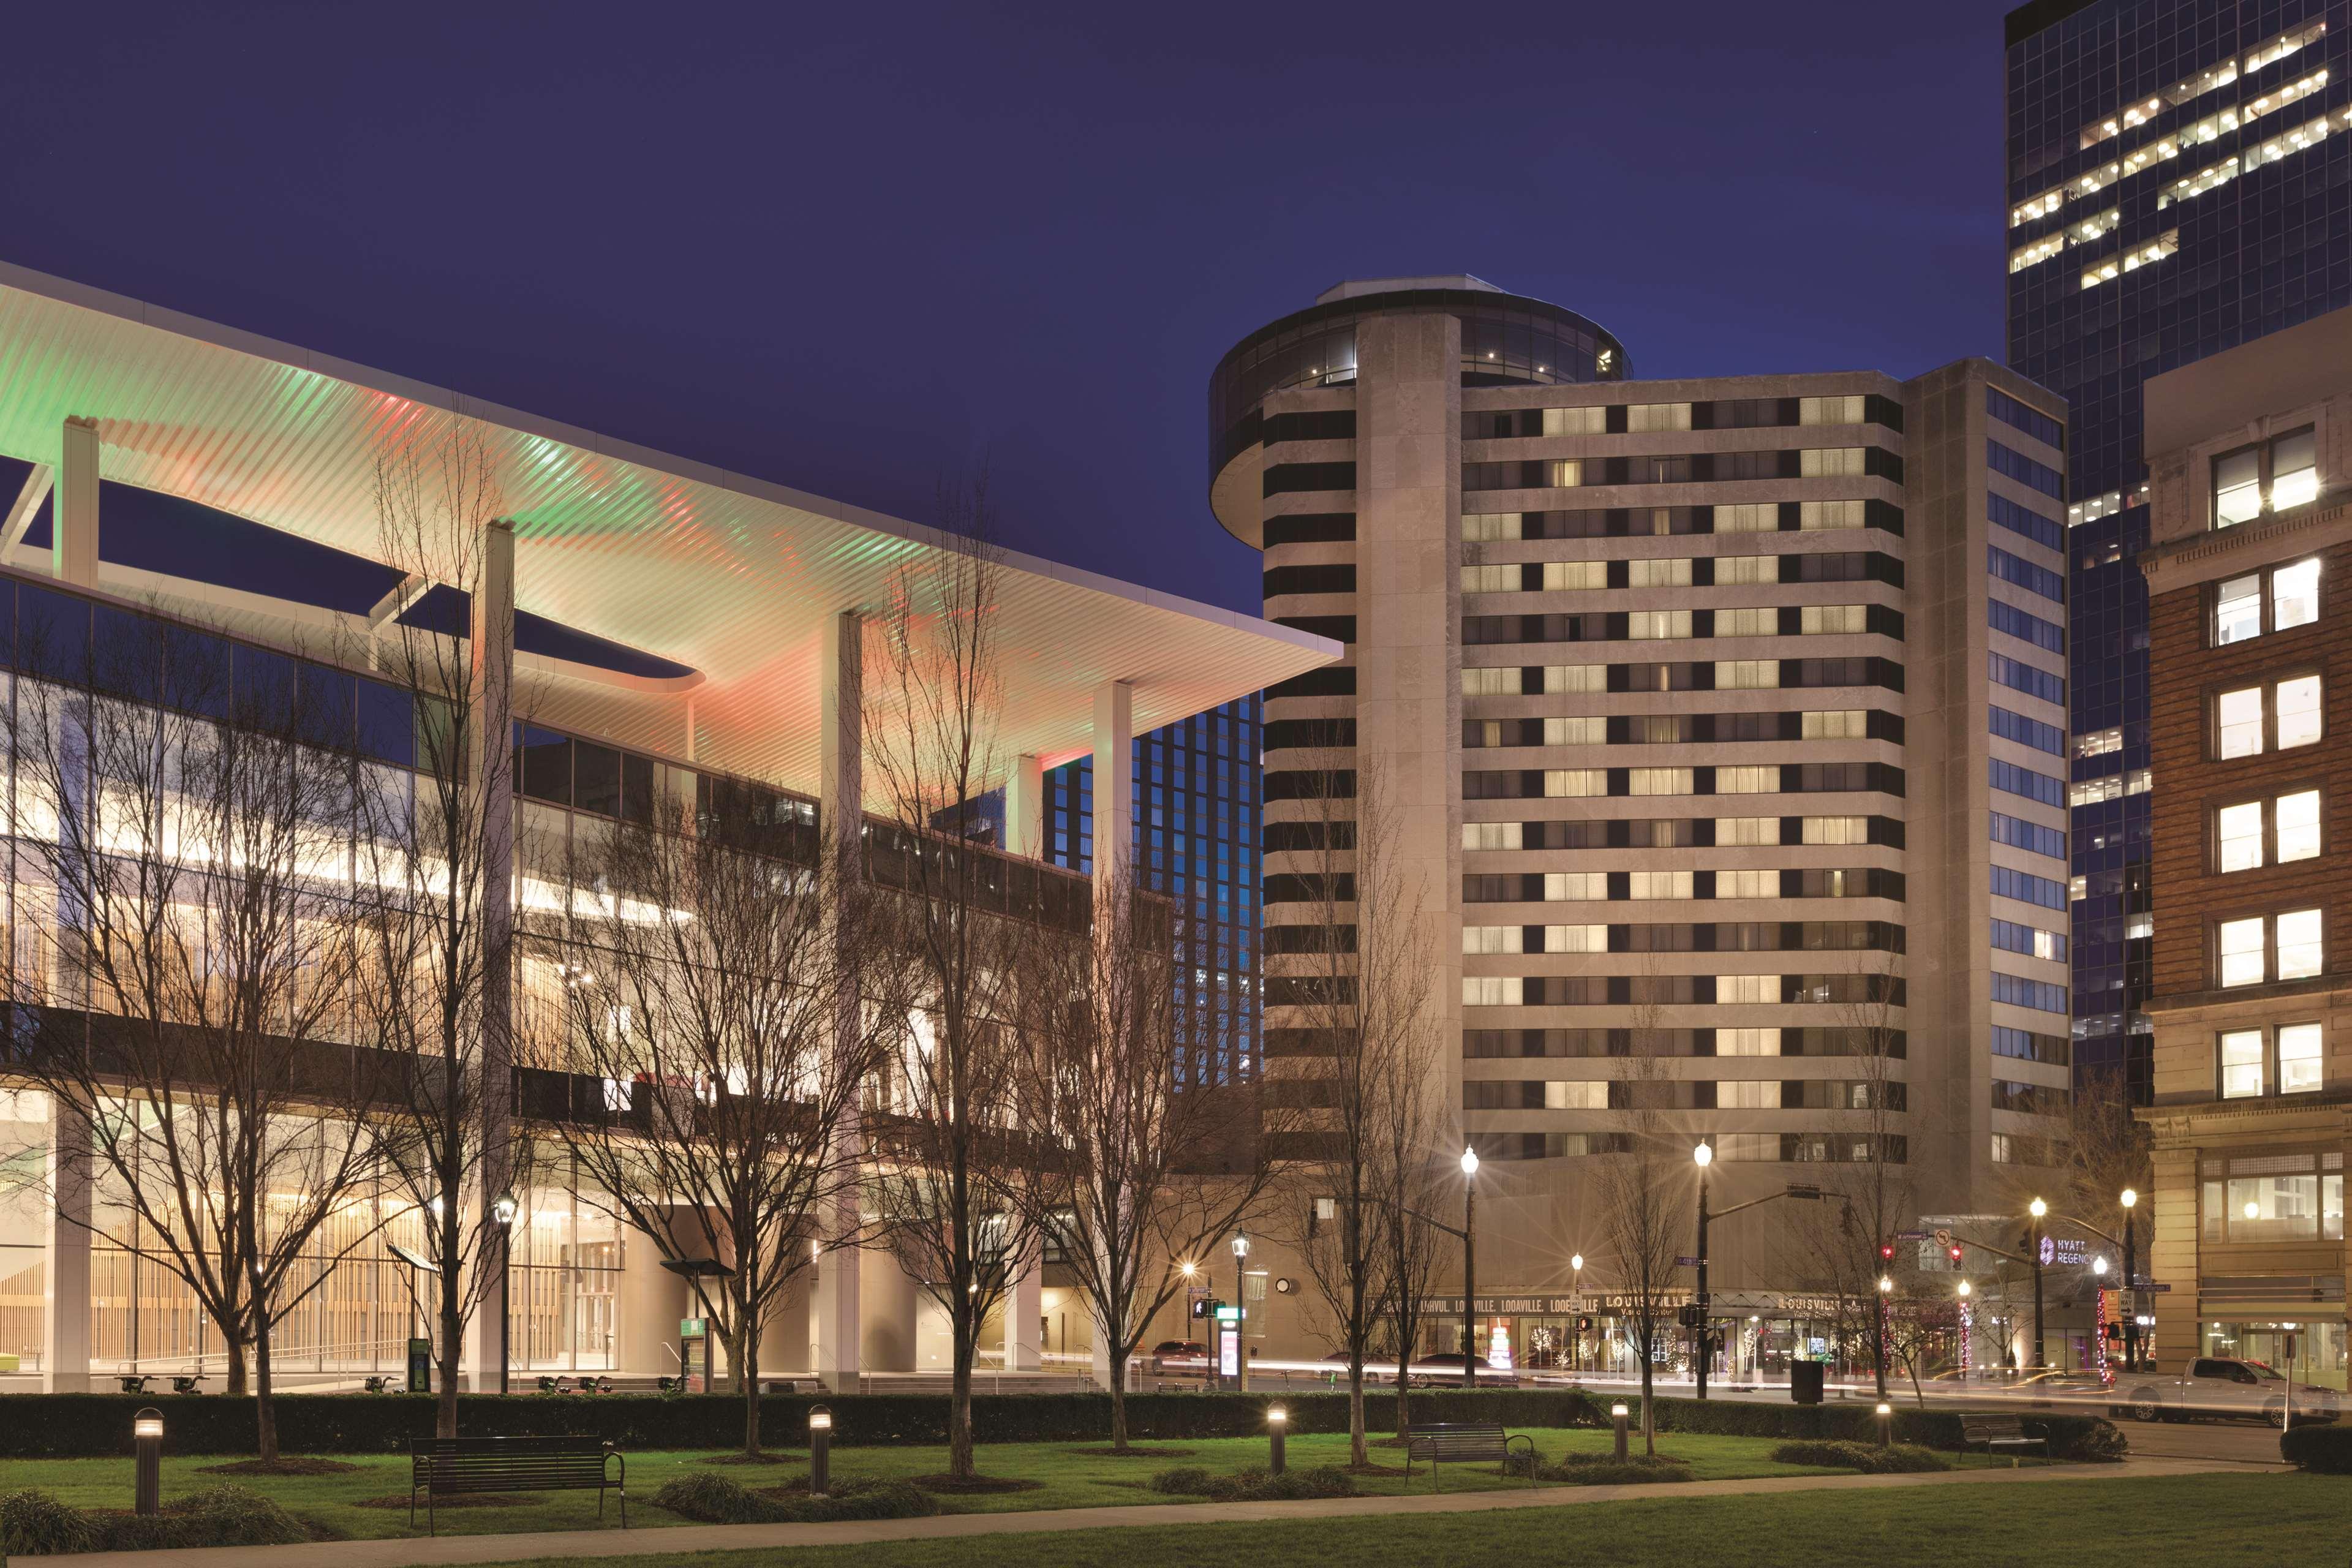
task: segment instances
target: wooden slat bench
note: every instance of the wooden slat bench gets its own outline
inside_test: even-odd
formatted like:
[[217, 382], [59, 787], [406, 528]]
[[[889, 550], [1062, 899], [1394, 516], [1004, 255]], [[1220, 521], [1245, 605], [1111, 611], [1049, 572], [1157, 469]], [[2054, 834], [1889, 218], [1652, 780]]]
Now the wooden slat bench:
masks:
[[1964, 1447], [1970, 1447], [1982, 1444], [1989, 1455], [1999, 1447], [2020, 1447], [2029, 1446], [2041, 1446], [2046, 1458], [2049, 1451], [2046, 1437], [2029, 1436], [2023, 1432], [2020, 1418], [2014, 1415], [1963, 1415]]
[[605, 1490], [618, 1494], [622, 1528], [626, 1529], [625, 1459], [611, 1444], [595, 1438], [571, 1436], [425, 1438], [412, 1443], [411, 1527], [416, 1493], [423, 1490], [427, 1503], [429, 1530], [436, 1530], [433, 1505], [436, 1497], [541, 1490], [593, 1489], [598, 1493], [598, 1513], [602, 1519]]
[[1438, 1466], [1444, 1462], [1493, 1462], [1507, 1465], [1512, 1444], [1524, 1444], [1529, 1457], [1528, 1478], [1531, 1485], [1534, 1479], [1533, 1444], [1530, 1436], [1507, 1435], [1500, 1423], [1411, 1425], [1406, 1433], [1407, 1476], [1409, 1480], [1414, 1458], [1425, 1458], [1431, 1462], [1433, 1486], [1438, 1479]]

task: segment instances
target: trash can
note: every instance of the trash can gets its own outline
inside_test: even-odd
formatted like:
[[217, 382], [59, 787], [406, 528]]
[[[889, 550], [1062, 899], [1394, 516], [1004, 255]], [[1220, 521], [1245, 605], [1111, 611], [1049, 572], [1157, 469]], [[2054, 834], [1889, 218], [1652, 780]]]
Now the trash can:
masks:
[[1795, 1404], [1818, 1405], [1822, 1403], [1825, 1363], [1818, 1361], [1795, 1361], [1790, 1363], [1790, 1384], [1792, 1400]]

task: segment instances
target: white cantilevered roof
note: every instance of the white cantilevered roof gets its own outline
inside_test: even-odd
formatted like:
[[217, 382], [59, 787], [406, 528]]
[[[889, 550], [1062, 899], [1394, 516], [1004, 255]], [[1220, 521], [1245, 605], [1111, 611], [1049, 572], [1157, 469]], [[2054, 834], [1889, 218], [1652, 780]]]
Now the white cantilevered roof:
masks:
[[[893, 571], [942, 548], [942, 535], [917, 525], [637, 447], [0, 263], [0, 455], [55, 465], [68, 416], [98, 421], [104, 479], [172, 494], [365, 557], [380, 554], [374, 473], [386, 442], [468, 426], [488, 445], [517, 535], [518, 606], [579, 630], [693, 667], [705, 679], [692, 683], [545, 681], [544, 718], [675, 757], [690, 746], [698, 762], [811, 792], [819, 773], [819, 640], [838, 611], [883, 608]], [[1000, 757], [1035, 753], [1051, 765], [1090, 750], [1094, 692], [1108, 679], [1131, 681], [1139, 733], [1333, 661], [1342, 649], [1328, 639], [1027, 556], [1005, 556], [996, 633], [1003, 651]], [[224, 618], [248, 631], [266, 625], [243, 595], [209, 595]], [[100, 586], [119, 592], [157, 587], [108, 566]]]

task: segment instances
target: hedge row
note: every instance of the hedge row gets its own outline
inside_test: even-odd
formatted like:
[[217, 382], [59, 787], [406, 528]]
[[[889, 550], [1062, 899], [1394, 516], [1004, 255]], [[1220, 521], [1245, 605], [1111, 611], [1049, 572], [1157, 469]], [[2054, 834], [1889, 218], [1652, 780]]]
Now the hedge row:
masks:
[[2304, 1425], [2281, 1433], [2280, 1447], [2283, 1458], [2308, 1472], [2336, 1475], [2352, 1474], [2352, 1428], [2332, 1425]]
[[[152, 1404], [164, 1415], [166, 1453], [250, 1455], [256, 1447], [254, 1401], [242, 1396], [27, 1394], [0, 1395], [0, 1458], [128, 1456], [132, 1414]], [[467, 1436], [595, 1436], [629, 1449], [716, 1449], [739, 1444], [742, 1405], [732, 1395], [459, 1396], [459, 1431]], [[427, 1395], [296, 1394], [276, 1399], [280, 1447], [289, 1454], [386, 1453], [433, 1434], [436, 1402]], [[1126, 1401], [1131, 1436], [1154, 1440], [1250, 1436], [1264, 1432], [1266, 1405], [1285, 1405], [1293, 1433], [1345, 1432], [1349, 1405], [1343, 1391], [1271, 1395], [1133, 1394]], [[769, 1446], [798, 1446], [814, 1404], [831, 1407], [836, 1444], [930, 1445], [947, 1441], [948, 1400], [938, 1394], [825, 1396], [771, 1394], [762, 1398], [763, 1435]], [[1661, 1430], [1791, 1439], [1875, 1440], [1875, 1415], [1865, 1404], [1805, 1405], [1661, 1398], [1655, 1414]], [[1513, 1427], [1607, 1426], [1612, 1397], [1573, 1389], [1415, 1390], [1410, 1410], [1415, 1422], [1497, 1421]], [[982, 1444], [1108, 1437], [1108, 1397], [1098, 1394], [982, 1395], [973, 1398], [974, 1436]], [[1898, 1440], [1944, 1448], [1961, 1447], [1960, 1416], [1953, 1411], [1899, 1409], [1893, 1428]], [[2049, 1436], [2052, 1453], [2064, 1456], [2102, 1423], [2088, 1415], [2022, 1415], [2028, 1435]], [[1367, 1423], [1375, 1435], [1394, 1430], [1394, 1393], [1367, 1392]], [[1638, 1422], [1639, 1397], [1625, 1397]]]

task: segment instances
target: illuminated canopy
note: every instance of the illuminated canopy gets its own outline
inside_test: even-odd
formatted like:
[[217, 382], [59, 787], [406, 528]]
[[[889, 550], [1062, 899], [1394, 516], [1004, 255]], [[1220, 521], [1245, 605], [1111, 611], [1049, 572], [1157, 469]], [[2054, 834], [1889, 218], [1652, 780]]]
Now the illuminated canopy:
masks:
[[[381, 555], [373, 488], [377, 458], [390, 442], [469, 427], [488, 444], [518, 536], [518, 607], [582, 631], [690, 666], [700, 678], [643, 679], [525, 658], [520, 669], [535, 718], [812, 793], [818, 774], [820, 634], [840, 610], [882, 608], [894, 570], [942, 549], [942, 535], [917, 525], [641, 447], [0, 263], [0, 455], [55, 466], [67, 417], [98, 421], [104, 479], [163, 492], [368, 558]], [[1135, 729], [1153, 729], [1334, 660], [1342, 649], [1327, 639], [1021, 554], [1006, 555], [1000, 604], [1003, 690], [1000, 755], [1038, 754], [1049, 766], [1089, 751], [1094, 692], [1108, 679], [1131, 681]], [[247, 634], [315, 647], [350, 616], [101, 564], [100, 589], [190, 612]]]

